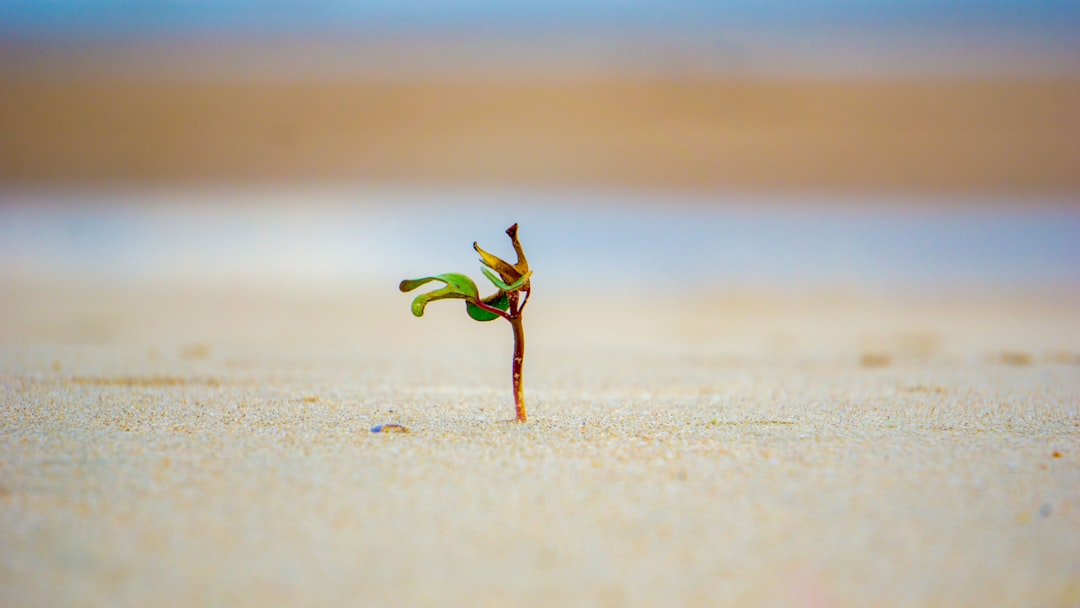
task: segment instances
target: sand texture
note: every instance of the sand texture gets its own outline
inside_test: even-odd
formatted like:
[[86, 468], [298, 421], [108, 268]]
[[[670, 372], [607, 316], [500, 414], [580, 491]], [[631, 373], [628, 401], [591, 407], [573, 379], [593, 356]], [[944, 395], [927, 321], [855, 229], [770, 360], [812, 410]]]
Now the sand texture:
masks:
[[[509, 327], [471, 324], [459, 311], [436, 307], [419, 321], [408, 313], [407, 299], [345, 292], [4, 288], [0, 385], [0, 606], [520, 605], [1080, 606], [1080, 351], [1080, 298], [1058, 294], [891, 299], [840, 294], [707, 296], [676, 316], [660, 301], [581, 310], [574, 300], [551, 293], [530, 303], [525, 381], [532, 422], [510, 424]], [[372, 425], [403, 424], [410, 432], [369, 432]]]

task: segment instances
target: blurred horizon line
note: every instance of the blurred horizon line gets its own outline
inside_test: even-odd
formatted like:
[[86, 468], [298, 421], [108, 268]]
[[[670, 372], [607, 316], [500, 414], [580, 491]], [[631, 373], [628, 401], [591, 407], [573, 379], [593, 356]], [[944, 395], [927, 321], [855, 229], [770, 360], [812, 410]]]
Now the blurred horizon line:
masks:
[[114, 36], [72, 35], [43, 37], [0, 31], [0, 78], [121, 77], [147, 79], [315, 80], [320, 79], [436, 80], [472, 77], [524, 80], [547, 78], [604, 77], [692, 79], [735, 77], [790, 78], [808, 77], [905, 78], [1080, 77], [1080, 38], [1047, 34], [1045, 29], [983, 27], [977, 30], [956, 32], [943, 27], [910, 30], [900, 26], [869, 29], [836, 27], [789, 29], [770, 27], [691, 28], [611, 29], [593, 33], [586, 28], [534, 29], [472, 33], [468, 31], [338, 32], [185, 31], [153, 36]]

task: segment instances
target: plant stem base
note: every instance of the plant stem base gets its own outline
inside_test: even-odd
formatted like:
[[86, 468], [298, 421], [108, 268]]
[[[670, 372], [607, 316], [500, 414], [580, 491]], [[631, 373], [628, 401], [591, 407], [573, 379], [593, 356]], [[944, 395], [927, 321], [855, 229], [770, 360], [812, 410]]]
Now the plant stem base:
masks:
[[525, 342], [521, 316], [511, 316], [510, 321], [513, 328], [514, 338], [514, 349], [512, 369], [513, 390], [515, 405], [516, 420], [523, 423], [527, 421], [527, 415], [524, 401], [522, 371]]

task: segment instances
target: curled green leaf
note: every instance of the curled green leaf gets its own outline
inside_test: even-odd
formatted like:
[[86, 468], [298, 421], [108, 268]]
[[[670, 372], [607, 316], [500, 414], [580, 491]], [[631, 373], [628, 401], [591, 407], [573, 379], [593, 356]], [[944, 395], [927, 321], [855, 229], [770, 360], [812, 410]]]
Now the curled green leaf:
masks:
[[[483, 309], [467, 301], [467, 313], [475, 320], [484, 322], [496, 319], [499, 315]], [[487, 298], [483, 299], [482, 302], [489, 306], [505, 311], [509, 308], [509, 298], [506, 293], [500, 291]]]
[[468, 276], [456, 273], [445, 273], [434, 276], [403, 280], [399, 285], [400, 292], [408, 292], [432, 281], [438, 281], [444, 283], [445, 287], [417, 296], [412, 303], [412, 313], [419, 318], [423, 315], [426, 305], [430, 302], [443, 299], [461, 299], [475, 301], [479, 301], [479, 294], [477, 286]]
[[485, 277], [503, 292], [513, 292], [523, 288], [528, 281], [531, 275], [531, 271], [526, 273], [513, 283], [508, 285], [497, 276], [485, 267], [482, 267], [481, 270]]

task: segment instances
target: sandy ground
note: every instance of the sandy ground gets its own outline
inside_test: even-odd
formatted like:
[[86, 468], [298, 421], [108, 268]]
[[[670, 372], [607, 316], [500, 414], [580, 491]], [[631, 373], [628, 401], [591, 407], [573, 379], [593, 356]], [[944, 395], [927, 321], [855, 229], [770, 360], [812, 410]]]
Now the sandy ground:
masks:
[[[526, 386], [532, 421], [525, 426], [498, 422], [512, 414], [508, 384], [509, 328], [471, 323], [451, 305], [414, 320], [403, 296], [308, 290], [51, 288], [4, 286], [0, 389], [0, 603], [6, 606], [377, 605], [525, 605], [1080, 606], [1080, 297], [1061, 293], [887, 297], [846, 293], [707, 295], [673, 315], [668, 302], [654, 301], [583, 310], [571, 299], [552, 293], [529, 304]], [[410, 433], [371, 433], [372, 425], [405, 424]]]
[[43, 78], [8, 74], [0, 67], [0, 182], [37, 185], [108, 183], [116, 180], [160, 184], [270, 180], [354, 180], [469, 185], [529, 186], [538, 184], [699, 189], [1071, 193], [1080, 192], [1080, 120], [1080, 80], [1070, 76], [1017, 78], [773, 78], [737, 77], [687, 79], [596, 74], [587, 78], [452, 78], [245, 80], [87, 75], [71, 69]]

